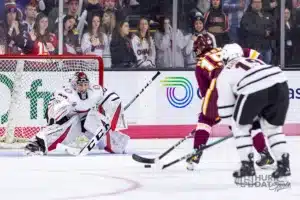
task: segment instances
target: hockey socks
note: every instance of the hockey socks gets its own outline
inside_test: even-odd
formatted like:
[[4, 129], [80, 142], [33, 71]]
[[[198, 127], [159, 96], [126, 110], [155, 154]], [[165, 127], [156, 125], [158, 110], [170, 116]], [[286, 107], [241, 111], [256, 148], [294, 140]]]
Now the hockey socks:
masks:
[[209, 138], [209, 136], [211, 132], [211, 126], [208, 125], [203, 123], [198, 123], [196, 133], [195, 131], [194, 140], [194, 146], [195, 152], [199, 152], [195, 155], [187, 159], [186, 161], [188, 165], [187, 164], [187, 169], [190, 170], [194, 170], [194, 166], [195, 167], [193, 163], [194, 163], [198, 164], [202, 155], [203, 152], [200, 152], [200, 147], [206, 145], [207, 142]]
[[258, 153], [261, 153], [266, 149], [266, 145], [264, 136], [262, 132], [257, 133], [252, 139], [253, 141], [253, 144]]
[[211, 134], [211, 126], [208, 125], [203, 123], [198, 123], [196, 133], [195, 131], [194, 142], [194, 149], [198, 149], [200, 146], [201, 145], [206, 145], [207, 142], [209, 138], [210, 132]]

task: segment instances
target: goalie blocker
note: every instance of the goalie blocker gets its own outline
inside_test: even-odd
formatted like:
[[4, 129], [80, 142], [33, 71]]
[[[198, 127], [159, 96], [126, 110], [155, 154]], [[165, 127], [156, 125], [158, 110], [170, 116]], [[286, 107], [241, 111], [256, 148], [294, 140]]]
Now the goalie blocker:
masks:
[[[116, 130], [127, 128], [126, 120], [124, 119], [122, 103], [118, 95], [114, 92], [110, 92], [98, 85], [90, 86], [88, 76], [82, 72], [77, 72], [69, 85], [62, 88], [55, 92], [48, 106], [46, 114], [48, 125], [40, 131], [37, 135], [32, 138], [25, 148], [26, 155], [45, 155], [49, 152], [56, 149], [58, 144], [62, 144], [68, 146], [74, 142], [78, 137], [83, 135], [90, 139], [97, 135], [101, 136], [100, 141], [97, 145], [98, 149], [103, 149], [111, 153], [125, 153], [126, 148], [129, 138], [130, 137], [124, 134]], [[99, 134], [101, 130], [103, 133]], [[107, 130], [111, 127], [110, 131]]]

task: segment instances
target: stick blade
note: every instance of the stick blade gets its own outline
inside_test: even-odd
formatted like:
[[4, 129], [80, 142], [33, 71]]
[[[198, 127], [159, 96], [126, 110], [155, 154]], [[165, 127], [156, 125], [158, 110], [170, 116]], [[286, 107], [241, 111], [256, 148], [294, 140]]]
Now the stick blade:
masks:
[[141, 163], [146, 163], [151, 164], [155, 163], [155, 159], [151, 158], [147, 158], [140, 156], [136, 154], [133, 154], [132, 156], [133, 160], [134, 160]]

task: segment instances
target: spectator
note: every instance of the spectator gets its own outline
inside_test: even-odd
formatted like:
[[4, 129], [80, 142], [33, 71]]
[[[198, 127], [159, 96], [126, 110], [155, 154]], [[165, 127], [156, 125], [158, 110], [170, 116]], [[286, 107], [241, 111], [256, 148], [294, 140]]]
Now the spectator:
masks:
[[114, 32], [110, 46], [111, 55], [112, 61], [112, 68], [121, 68], [119, 69], [126, 68], [131, 68], [136, 66], [136, 63], [137, 59], [134, 53], [131, 42], [131, 39], [129, 35], [129, 23], [126, 21], [121, 21], [115, 32]]
[[215, 37], [214, 36], [214, 35], [208, 32], [204, 29], [204, 17], [200, 14], [202, 13], [198, 13], [197, 16], [194, 17], [193, 22], [193, 27], [194, 31], [193, 33], [186, 36], [186, 38], [188, 41], [188, 43], [185, 49], [185, 52], [187, 56], [186, 58], [187, 64], [190, 67], [195, 67], [196, 63], [196, 56], [194, 52], [194, 43], [199, 35], [206, 35], [207, 40], [211, 40], [212, 43], [214, 48], [217, 46]]
[[[87, 11], [83, 12], [80, 17], [80, 15], [81, 11], [79, 5], [79, 0], [66, 0], [67, 8], [67, 12], [63, 17], [63, 19], [66, 15], [71, 16], [73, 16], [76, 20], [76, 24], [81, 25], [83, 26], [77, 27], [78, 32], [81, 34], [83, 30], [85, 25], [87, 25], [86, 19], [87, 17]], [[58, 7], [54, 9], [49, 13], [49, 16], [51, 16], [51, 18], [56, 19], [55, 23], [50, 22], [49, 30], [52, 31], [56, 31], [56, 30], [58, 26]]]
[[250, 0], [224, 0], [224, 4], [223, 6], [224, 10], [228, 15], [229, 28], [229, 32], [230, 42], [234, 43], [238, 43], [239, 41], [238, 35], [239, 31], [240, 23], [242, 17], [248, 5], [248, 3], [246, 3]]
[[174, 47], [172, 47], [172, 32], [174, 31], [171, 26], [171, 22], [169, 18], [165, 17], [161, 17], [159, 20], [159, 29], [155, 32], [154, 36], [154, 40], [156, 48], [156, 66], [159, 67], [171, 67], [172, 65], [172, 48], [176, 48], [175, 49], [176, 54], [174, 59], [175, 59], [176, 66], [172, 66], [175, 67], [184, 67], [184, 60], [182, 52], [183, 48], [185, 47], [187, 43], [182, 33], [179, 29], [176, 32], [176, 41], [173, 43], [177, 45]]
[[44, 11], [46, 7], [45, 3], [44, 1], [46, 0], [15, 0], [16, 3], [18, 7], [21, 7], [23, 11], [23, 8], [26, 8], [26, 6], [31, 4], [32, 5], [36, 5], [34, 6], [40, 10], [38, 11]]
[[79, 15], [78, 11], [79, 7], [79, 0], [68, 0], [67, 3], [67, 9], [68, 7], [67, 15], [72, 16], [76, 19], [78, 18], [78, 13]]
[[[72, 16], [70, 16], [66, 15], [63, 21], [63, 29], [64, 27], [63, 33], [64, 37], [63, 38], [63, 45], [64, 43], [63, 49], [63, 53], [66, 54], [80, 54], [82, 53], [81, 48], [79, 42], [79, 38], [78, 32], [76, 29], [76, 19]], [[57, 35], [58, 37], [58, 32]]]
[[[276, 58], [276, 55], [280, 55], [280, 35], [278, 31], [281, 29], [280, 26], [280, 18], [281, 20], [280, 14], [281, 0], [263, 0], [262, 3], [262, 9], [264, 13], [267, 13], [271, 15], [273, 20], [274, 28], [278, 34], [275, 34], [275, 38], [273, 38], [274, 40], [273, 39], [271, 43], [272, 55], [273, 61], [275, 61], [274, 64], [279, 64], [279, 58]], [[285, 3], [285, 7], [292, 9], [293, 5], [292, 0], [286, 0]]]
[[271, 61], [272, 54], [271, 49], [271, 44], [272, 34], [274, 34], [273, 26], [274, 22], [272, 19], [271, 15], [262, 11], [262, 0], [251, 0], [251, 4], [250, 4], [241, 21], [241, 27], [243, 35], [243, 39], [245, 43], [244, 45], [245, 47], [254, 49], [260, 52], [262, 57], [265, 62], [269, 64]]
[[198, 0], [197, 7], [201, 12], [201, 13], [205, 13], [209, 10], [210, 6], [210, 0]]
[[36, 19], [37, 13], [37, 8], [35, 4], [30, 3], [26, 5], [24, 13], [25, 13], [25, 19], [22, 23], [26, 25], [26, 31], [29, 32], [33, 30], [33, 27]]
[[114, 31], [116, 24], [116, 19], [115, 15], [112, 11], [108, 10], [104, 12], [102, 20], [102, 26], [103, 32], [107, 35], [109, 42], [109, 44], [112, 38], [112, 34]]
[[[102, 22], [102, 28], [103, 32], [107, 35], [108, 39], [108, 45], [110, 46], [111, 41], [112, 39], [112, 35], [115, 29], [116, 25], [116, 18], [114, 12], [110, 11], [111, 10], [106, 10], [103, 15]], [[109, 67], [111, 66], [111, 57], [110, 50], [108, 50], [103, 57], [104, 61], [106, 62], [106, 66]]]
[[93, 13], [97, 13], [99, 16], [103, 16], [103, 11], [104, 13], [102, 6], [102, 1], [100, 5], [100, 1], [98, 0], [88, 0], [87, 4], [86, 9], [88, 13], [88, 19], [89, 19], [95, 14]]
[[112, 13], [113, 11], [116, 17], [116, 19], [118, 22], [124, 20], [125, 17], [126, 19], [126, 14], [123, 13], [123, 10], [119, 9], [118, 8], [117, 0], [103, 0], [103, 8], [104, 12], [108, 10], [112, 11]]
[[300, 0], [292, 0], [292, 7], [295, 8], [299, 8], [300, 6]]
[[29, 33], [31, 41], [34, 43], [32, 49], [30, 53], [34, 55], [52, 55], [57, 53], [57, 44], [58, 42], [56, 37], [55, 34], [49, 32], [48, 25], [48, 18], [45, 14], [41, 13], [37, 16], [36, 22], [32, 31]]
[[146, 18], [142, 18], [139, 20], [139, 24], [138, 26], [136, 35], [132, 37], [132, 44], [135, 55], [137, 58], [137, 67], [144, 68], [155, 67], [155, 47], [154, 42], [150, 34], [149, 26], [149, 22]]
[[205, 19], [204, 26], [205, 24], [205, 29], [207, 30], [215, 36], [218, 47], [222, 47], [226, 44], [229, 43], [229, 38], [228, 34], [229, 28], [228, 23], [228, 19], [227, 15], [223, 12], [222, 6], [220, 0], [211, 0], [211, 6], [208, 12], [206, 12], [204, 17]]
[[[101, 56], [101, 57], [109, 51], [109, 45], [107, 36], [102, 32], [101, 31], [101, 26], [100, 28], [101, 22], [101, 17], [98, 15], [94, 15], [91, 20], [88, 24], [88, 32], [84, 33], [81, 44], [81, 47], [84, 54]], [[103, 63], [105, 67], [110, 66], [110, 63], [107, 63], [107, 61]]]
[[[297, 36], [295, 33], [294, 28], [294, 24], [292, 23], [291, 16], [291, 11], [287, 8], [285, 8], [285, 46], [285, 62], [287, 65], [292, 64], [294, 60], [295, 44], [295, 39]], [[277, 58], [280, 58], [280, 55], [277, 55]], [[278, 31], [279, 33], [280, 35], [280, 31]]]
[[25, 25], [21, 23], [22, 15], [21, 11], [17, 8], [15, 2], [7, 2], [5, 5], [6, 21], [6, 25], [4, 26], [8, 28], [7, 37], [7, 53], [10, 54], [19, 54], [23, 53], [22, 46], [21, 42], [22, 44], [23, 39], [26, 34], [26, 27]]
[[3, 22], [4, 21], [0, 21], [0, 37], [1, 35], [0, 40], [0, 55], [2, 55], [6, 54], [6, 39], [7, 41], [6, 37], [6, 33], [5, 26]]

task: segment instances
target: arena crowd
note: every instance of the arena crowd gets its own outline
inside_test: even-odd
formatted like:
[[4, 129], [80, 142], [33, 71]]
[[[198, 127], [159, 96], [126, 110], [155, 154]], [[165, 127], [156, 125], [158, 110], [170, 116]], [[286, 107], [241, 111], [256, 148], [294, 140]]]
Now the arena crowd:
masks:
[[[280, 34], [280, 5], [280, 0], [178, 0], [177, 29], [172, 28], [172, 0], [64, 0], [63, 31], [63, 55], [97, 55], [103, 58], [105, 68], [123, 69], [128, 68], [195, 68], [195, 58], [193, 50], [193, 44], [199, 34], [206, 30], [212, 34], [217, 47], [221, 47], [228, 43], [237, 42], [243, 47], [255, 49], [260, 52], [265, 63], [279, 64]], [[17, 55], [58, 55], [58, 41], [60, 37], [58, 30], [59, 13], [58, 0], [4, 0], [4, 13], [0, 26], [0, 54]], [[284, 20], [285, 20], [285, 46], [286, 66], [296, 66], [300, 61], [300, 56], [296, 56], [300, 48], [300, 0], [286, 0]], [[175, 58], [176, 67], [171, 63]], [[174, 31], [176, 40], [172, 41]], [[175, 47], [175, 56], [171, 53]]]

